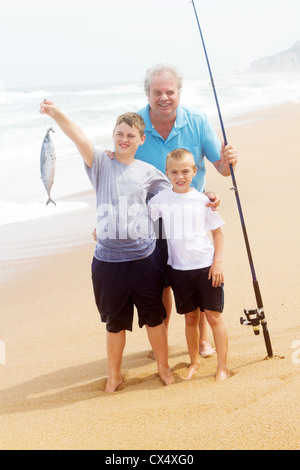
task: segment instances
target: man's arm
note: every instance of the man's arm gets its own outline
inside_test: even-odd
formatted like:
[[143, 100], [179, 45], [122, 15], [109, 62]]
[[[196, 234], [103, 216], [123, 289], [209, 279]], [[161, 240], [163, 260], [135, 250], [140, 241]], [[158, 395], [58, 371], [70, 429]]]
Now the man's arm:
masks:
[[212, 211], [217, 211], [221, 201], [220, 200], [219, 196], [215, 193], [211, 191], [204, 192], [204, 194], [209, 198], [210, 202], [206, 204], [206, 206], [211, 208]]
[[92, 144], [80, 128], [74, 123], [65, 115], [61, 112], [59, 108], [52, 102], [45, 99], [41, 104], [40, 111], [41, 114], [45, 114], [54, 119], [64, 133], [74, 142], [78, 149], [84, 161], [90, 168], [92, 167], [94, 151]]
[[237, 153], [235, 149], [230, 145], [224, 146], [224, 142], [222, 145], [220, 156], [220, 160], [213, 162], [213, 164], [220, 174], [224, 176], [230, 176], [230, 169], [229, 164], [232, 164], [234, 170], [237, 163]]

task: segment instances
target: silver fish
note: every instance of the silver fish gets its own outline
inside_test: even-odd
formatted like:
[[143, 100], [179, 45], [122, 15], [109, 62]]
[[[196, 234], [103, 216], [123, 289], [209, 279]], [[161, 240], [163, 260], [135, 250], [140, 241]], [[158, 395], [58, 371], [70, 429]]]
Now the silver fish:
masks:
[[49, 133], [50, 131], [55, 132], [52, 127], [48, 129], [46, 134], [42, 145], [40, 157], [40, 166], [41, 178], [46, 189], [49, 198], [45, 205], [52, 203], [56, 205], [56, 203], [51, 199], [50, 194], [51, 189], [54, 182], [56, 158], [54, 146], [51, 137]]

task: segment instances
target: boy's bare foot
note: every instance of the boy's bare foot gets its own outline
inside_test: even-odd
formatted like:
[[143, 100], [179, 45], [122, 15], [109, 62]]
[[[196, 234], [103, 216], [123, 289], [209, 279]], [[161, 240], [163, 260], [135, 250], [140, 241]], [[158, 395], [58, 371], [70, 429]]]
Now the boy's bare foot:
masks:
[[149, 355], [147, 355], [149, 359], [156, 360], [155, 354], [154, 353], [152, 349], [148, 354]]
[[165, 385], [170, 385], [175, 383], [175, 378], [172, 373], [170, 369], [164, 366], [158, 365], [158, 373], [162, 381], [163, 381]]
[[200, 362], [198, 363], [192, 364], [188, 367], [187, 376], [181, 378], [185, 380], [190, 380], [195, 374], [199, 369], [201, 365]]
[[212, 355], [216, 354], [216, 352], [212, 347], [208, 341], [200, 341], [199, 348], [199, 354], [203, 357], [211, 356]]
[[234, 374], [231, 370], [230, 371], [226, 365], [225, 367], [223, 367], [219, 370], [217, 370], [217, 373], [215, 377], [215, 380], [219, 382], [227, 379], [233, 376]]
[[107, 393], [111, 393], [115, 392], [118, 388], [123, 382], [122, 378], [118, 379], [112, 379], [108, 378], [106, 385], [105, 390]]

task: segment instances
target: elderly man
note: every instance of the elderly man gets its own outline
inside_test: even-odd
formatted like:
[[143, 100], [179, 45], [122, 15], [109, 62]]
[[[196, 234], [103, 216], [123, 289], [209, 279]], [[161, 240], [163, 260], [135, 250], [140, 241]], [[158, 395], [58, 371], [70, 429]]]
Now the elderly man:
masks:
[[153, 165], [165, 173], [165, 167], [166, 157], [169, 152], [177, 148], [184, 148], [190, 151], [193, 155], [198, 169], [197, 174], [193, 182], [194, 187], [200, 191], [204, 191], [205, 185], [205, 157], [212, 163], [221, 175], [230, 176], [230, 163], [235, 167], [237, 160], [236, 151], [229, 145], [224, 149], [205, 114], [180, 105], [180, 98], [183, 79], [181, 74], [175, 67], [168, 65], [158, 65], [147, 70], [144, 85], [149, 104], [138, 112], [143, 118], [146, 124], [146, 140], [144, 145], [139, 149], [135, 157]]
[[[144, 82], [145, 93], [148, 99], [148, 105], [138, 112], [144, 119], [146, 126], [145, 131], [146, 139], [144, 145], [140, 146], [136, 154], [136, 158], [151, 164], [164, 173], [167, 155], [170, 151], [180, 148], [185, 148], [193, 154], [197, 168], [197, 172], [192, 184], [198, 191], [205, 191], [205, 158], [212, 163], [220, 174], [224, 176], [230, 176], [230, 164], [235, 168], [237, 161], [237, 153], [231, 145], [224, 146], [219, 140], [215, 131], [209, 122], [206, 115], [202, 112], [191, 109], [180, 104], [180, 97], [182, 89], [183, 77], [177, 68], [168, 64], [159, 64], [147, 70]], [[211, 347], [207, 338], [207, 324], [204, 314], [200, 315], [200, 342], [199, 353], [204, 356], [215, 352]], [[172, 307], [172, 295], [170, 286], [164, 289], [164, 302], [168, 318], [164, 321], [167, 329]], [[159, 242], [165, 264], [167, 260], [167, 246], [161, 234]], [[218, 207], [219, 202], [218, 197], [216, 200], [208, 194], [212, 202], [212, 206]], [[111, 153], [107, 152], [112, 157]]]
[[[235, 168], [237, 161], [237, 154], [233, 147], [228, 145], [224, 148], [204, 113], [190, 109], [180, 104], [180, 98], [182, 87], [183, 77], [176, 67], [169, 65], [159, 64], [147, 70], [144, 83], [144, 87], [148, 100], [148, 105], [139, 111], [145, 122], [146, 126], [145, 132], [146, 138], [144, 145], [139, 148], [136, 154], [137, 158], [153, 165], [164, 173], [167, 154], [177, 148], [185, 148], [193, 154], [198, 171], [193, 180], [193, 186], [200, 191], [205, 191], [205, 158], [210, 161], [221, 175], [230, 176], [230, 163]], [[208, 341], [206, 317], [201, 313], [200, 326], [200, 342], [199, 353], [204, 356], [214, 353]], [[164, 302], [168, 316], [165, 322], [167, 328], [172, 308], [172, 294], [169, 286], [164, 290]], [[161, 247], [165, 260], [167, 259], [166, 245], [160, 240]]]

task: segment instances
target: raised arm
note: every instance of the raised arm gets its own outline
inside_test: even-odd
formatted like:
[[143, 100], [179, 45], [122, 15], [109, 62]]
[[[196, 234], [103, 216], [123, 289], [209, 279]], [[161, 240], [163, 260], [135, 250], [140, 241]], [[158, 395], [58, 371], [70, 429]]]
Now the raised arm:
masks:
[[61, 111], [54, 103], [48, 100], [44, 100], [40, 106], [40, 113], [45, 114], [54, 119], [63, 132], [72, 140], [77, 147], [83, 159], [87, 166], [92, 167], [94, 150], [92, 144], [80, 128], [74, 123], [65, 115]]

